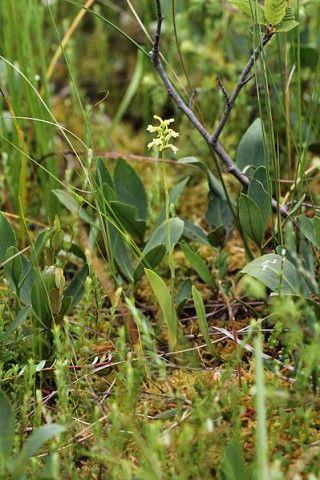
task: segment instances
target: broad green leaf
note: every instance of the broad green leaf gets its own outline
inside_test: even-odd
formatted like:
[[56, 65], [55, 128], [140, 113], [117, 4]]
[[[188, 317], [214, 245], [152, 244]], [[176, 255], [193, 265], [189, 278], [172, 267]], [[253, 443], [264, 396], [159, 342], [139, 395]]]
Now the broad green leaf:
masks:
[[194, 241], [196, 241], [209, 246], [210, 242], [208, 241], [207, 236], [203, 229], [192, 223], [187, 220], [184, 219], [184, 225], [183, 236], [188, 239]]
[[250, 16], [254, 21], [254, 22], [257, 21], [257, 23], [263, 23], [264, 21], [264, 12], [261, 6], [254, 0], [228, 0], [230, 3], [238, 8], [244, 13]]
[[111, 176], [108, 170], [105, 165], [105, 161], [101, 158], [98, 158], [97, 163], [97, 167], [95, 177], [96, 175], [96, 179], [97, 185], [101, 186], [105, 184], [109, 186], [110, 188], [114, 190], [114, 184]]
[[15, 420], [13, 411], [9, 400], [7, 396], [4, 392], [0, 391], [0, 467], [4, 467], [9, 461], [14, 442], [15, 424]]
[[6, 253], [9, 247], [16, 247], [17, 245], [16, 237], [13, 229], [11, 225], [3, 214], [0, 211], [0, 264], [4, 262], [6, 258]]
[[261, 212], [263, 226], [265, 229], [269, 217], [271, 213], [271, 201], [269, 196], [267, 192], [260, 181], [253, 178], [251, 178], [248, 190], [248, 195], [256, 204], [259, 208]]
[[274, 292], [291, 295], [301, 295], [309, 297], [311, 294], [311, 290], [296, 267], [286, 258], [276, 254], [268, 254], [257, 258], [244, 267], [241, 272], [249, 275], [259, 280]]
[[302, 214], [296, 217], [296, 221], [298, 222], [300, 229], [302, 233], [312, 244], [318, 248], [320, 248], [320, 218], [316, 216], [312, 219], [309, 218]]
[[228, 202], [219, 196], [214, 192], [210, 190], [208, 198], [208, 207], [205, 216], [206, 220], [211, 227], [215, 228], [221, 225], [225, 225], [224, 226], [229, 233], [232, 229], [233, 223], [233, 216]]
[[113, 188], [106, 184], [103, 184], [102, 187], [102, 192], [103, 196], [101, 197], [98, 193], [97, 198], [98, 202], [103, 205], [105, 202], [107, 205], [112, 201], [117, 201], [117, 196], [115, 191]]
[[122, 274], [131, 282], [133, 281], [133, 274], [132, 259], [127, 246], [123, 237], [115, 227], [109, 222], [108, 228], [110, 243], [111, 248], [113, 257]]
[[295, 20], [295, 16], [293, 8], [287, 6], [285, 15], [279, 24], [277, 24], [276, 29], [277, 32], [287, 32], [297, 27], [300, 24]]
[[12, 480], [21, 480], [24, 474], [25, 469], [27, 460], [31, 458], [50, 440], [56, 437], [66, 430], [61, 425], [55, 424], [49, 424], [40, 427], [33, 432], [26, 442], [21, 451], [13, 461], [12, 464]]
[[247, 236], [253, 241], [260, 247], [262, 244], [264, 237], [264, 229], [261, 211], [255, 202], [247, 195], [241, 193], [239, 201], [239, 217], [240, 223], [243, 233]]
[[266, 166], [262, 165], [258, 167], [254, 169], [254, 171], [251, 178], [256, 180], [260, 182], [262, 185], [265, 191], [270, 194], [270, 191], [271, 179], [268, 178], [268, 172]]
[[126, 232], [142, 241], [145, 233], [146, 227], [146, 223], [144, 219], [139, 218], [139, 216], [137, 208], [131, 205], [123, 203], [119, 201], [110, 201], [109, 204], [109, 212], [108, 212], [115, 222], [120, 228], [125, 230]]
[[192, 295], [194, 303], [199, 324], [200, 330], [202, 334], [207, 345], [208, 350], [211, 354], [216, 356], [216, 349], [212, 343], [210, 337], [208, 326], [205, 309], [202, 297], [199, 291], [198, 291], [194, 285], [192, 288]]
[[116, 164], [113, 181], [114, 180], [115, 191], [118, 199], [121, 203], [130, 205], [136, 208], [138, 213], [137, 219], [146, 220], [148, 207], [147, 196], [142, 182], [133, 167], [124, 160], [120, 158]]
[[257, 118], [251, 125], [240, 140], [239, 146], [237, 151], [236, 162], [239, 168], [243, 171], [246, 167], [251, 166], [258, 167], [266, 164], [266, 157], [264, 148], [263, 133], [261, 119]]
[[282, 20], [276, 27], [276, 31], [280, 33], [281, 32], [288, 32], [294, 29], [299, 26], [299, 22], [298, 22], [295, 20], [288, 21]]
[[287, 0], [265, 0], [264, 9], [264, 13], [266, 21], [270, 24], [275, 26], [279, 24], [283, 19], [286, 13], [287, 4]]
[[204, 282], [209, 285], [213, 285], [213, 281], [211, 273], [207, 265], [197, 252], [196, 252], [186, 243], [182, 243], [181, 246], [182, 251], [193, 268]]
[[145, 269], [146, 274], [154, 294], [160, 307], [162, 314], [164, 320], [168, 328], [169, 344], [170, 349], [172, 352], [175, 348], [177, 342], [178, 326], [178, 322], [176, 314], [170, 292], [167, 286], [160, 276], [153, 271], [148, 269]]
[[[152, 234], [145, 247], [143, 250], [143, 254], [145, 255], [152, 250], [157, 246], [164, 244], [168, 253], [168, 246], [167, 223], [163, 222]], [[180, 239], [182, 235], [184, 228], [184, 223], [179, 217], [174, 217], [169, 220], [170, 230], [170, 245], [172, 249]]]

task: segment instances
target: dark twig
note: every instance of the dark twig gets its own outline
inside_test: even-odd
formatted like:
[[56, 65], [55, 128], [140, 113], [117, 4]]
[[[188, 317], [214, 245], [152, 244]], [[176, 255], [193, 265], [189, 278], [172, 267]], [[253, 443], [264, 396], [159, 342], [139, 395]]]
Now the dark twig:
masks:
[[[161, 30], [163, 19], [160, 0], [155, 0], [157, 12], [157, 26], [153, 46], [150, 57], [154, 67], [158, 73], [166, 89], [169, 96], [171, 97], [178, 107], [185, 115], [207, 143], [211, 151], [216, 154], [226, 167], [227, 171], [235, 177], [243, 186], [247, 187], [249, 183], [249, 179], [235, 164], [219, 142], [215, 140], [201, 123], [193, 112], [185, 102], [175, 88], [162, 65], [160, 59], [160, 50]], [[230, 106], [232, 108], [237, 97], [257, 58], [260, 50], [256, 49], [242, 73], [238, 83], [229, 100]], [[288, 212], [274, 199], [272, 199], [272, 205], [274, 210], [279, 211], [285, 219], [289, 216]], [[265, 45], [271, 38], [271, 34], [266, 34], [261, 42]], [[225, 119], [222, 128], [223, 128], [231, 110], [227, 106], [228, 110], [228, 114], [225, 113]]]
[[156, 0], [157, 16], [157, 26], [155, 34], [151, 56], [153, 64], [155, 65], [160, 62], [159, 56], [160, 52], [159, 49], [161, 33], [162, 23], [164, 19], [162, 15], [161, 4], [161, 0]]
[[255, 76], [255, 74], [250, 75], [243, 83], [243, 87], [244, 86], [252, 80]]
[[229, 96], [222, 82], [220, 77], [218, 77], [217, 80], [218, 85], [223, 95], [225, 100], [226, 108], [230, 109], [233, 107], [230, 105], [230, 101]]
[[212, 136], [212, 142], [216, 143], [229, 117], [231, 111], [237, 99], [237, 98], [243, 87], [248, 81], [248, 77], [253, 67], [259, 56], [262, 47], [264, 47], [271, 39], [274, 33], [266, 33], [263, 37], [262, 41], [260, 46], [255, 49], [248, 62], [244, 68], [234, 89], [226, 104], [224, 112], [222, 117], [215, 131]]
[[191, 109], [192, 109], [193, 102], [195, 98], [196, 98], [198, 94], [198, 90], [197, 89], [193, 89], [192, 94], [191, 94], [188, 107]]

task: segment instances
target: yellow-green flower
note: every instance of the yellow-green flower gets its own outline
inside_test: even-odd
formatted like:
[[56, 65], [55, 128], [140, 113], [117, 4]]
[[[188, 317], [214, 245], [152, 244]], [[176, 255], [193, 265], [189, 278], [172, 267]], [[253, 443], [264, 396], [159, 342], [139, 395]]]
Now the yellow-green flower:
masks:
[[147, 130], [148, 132], [156, 134], [155, 138], [147, 145], [148, 149], [154, 148], [160, 152], [167, 149], [171, 149], [175, 155], [178, 150], [178, 148], [169, 141], [173, 138], [177, 138], [179, 135], [179, 133], [169, 128], [169, 125], [173, 123], [175, 119], [168, 119], [164, 120], [155, 114], [153, 119], [158, 120], [159, 124], [158, 126], [148, 125]]

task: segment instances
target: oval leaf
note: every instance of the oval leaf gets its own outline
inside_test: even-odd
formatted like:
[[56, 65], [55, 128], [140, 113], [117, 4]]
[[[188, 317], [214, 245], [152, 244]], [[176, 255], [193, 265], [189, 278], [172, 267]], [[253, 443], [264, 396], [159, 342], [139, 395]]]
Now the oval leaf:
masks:
[[251, 125], [248, 129], [244, 134], [240, 141], [236, 157], [236, 161], [240, 169], [242, 170], [249, 165], [258, 167], [266, 164], [266, 158], [264, 148], [263, 133], [261, 119], [257, 118]]
[[136, 208], [138, 212], [138, 218], [141, 220], [146, 220], [148, 207], [147, 196], [142, 182], [133, 167], [132, 167], [124, 160], [120, 158], [117, 162], [116, 165], [113, 179], [116, 193], [118, 199], [121, 203], [130, 205]]
[[280, 23], [283, 19], [286, 13], [287, 4], [286, 0], [265, 0], [264, 11], [265, 17], [267, 22], [275, 26]]
[[[168, 240], [167, 223], [163, 222], [152, 234], [143, 251], [144, 256], [157, 246], [164, 244], [168, 253]], [[183, 233], [184, 229], [184, 222], [177, 217], [169, 219], [170, 229], [170, 243], [171, 249], [179, 241]]]
[[239, 201], [239, 218], [241, 226], [243, 233], [249, 237], [252, 240], [260, 247], [263, 241], [264, 237], [264, 230], [261, 211], [255, 202], [248, 196], [241, 193]]
[[282, 294], [310, 296], [311, 292], [310, 289], [296, 267], [286, 258], [276, 254], [267, 254], [255, 259], [243, 268], [241, 272], [249, 275], [259, 280], [274, 292], [277, 292]]

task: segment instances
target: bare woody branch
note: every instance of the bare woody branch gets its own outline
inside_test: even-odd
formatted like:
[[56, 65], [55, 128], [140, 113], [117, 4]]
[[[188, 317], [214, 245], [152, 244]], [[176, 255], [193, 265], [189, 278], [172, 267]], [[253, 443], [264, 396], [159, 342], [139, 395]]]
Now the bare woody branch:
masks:
[[273, 35], [273, 32], [269, 32], [264, 35], [260, 46], [255, 49], [248, 62], [244, 68], [232, 93], [228, 98], [223, 115], [215, 131], [212, 136], [212, 142], [216, 143], [228, 119], [232, 109], [241, 91], [244, 86], [248, 82], [248, 78], [251, 71], [259, 56], [262, 47], [264, 47], [271, 39]]
[[[178, 107], [190, 121], [192, 125], [196, 128], [208, 145], [211, 151], [216, 154], [225, 166], [228, 172], [231, 174], [245, 187], [249, 185], [249, 179], [237, 166], [230, 157], [218, 140], [218, 138], [223, 129], [236, 100], [242, 88], [246, 82], [249, 74], [260, 53], [260, 49], [256, 49], [241, 74], [238, 83], [230, 97], [224, 113], [215, 133], [212, 135], [208, 132], [191, 109], [185, 102], [172, 83], [161, 63], [160, 58], [160, 50], [161, 32], [163, 20], [161, 5], [161, 0], [155, 0], [157, 12], [157, 26], [153, 46], [151, 53], [151, 60], [154, 67], [158, 73], [166, 89], [168, 94], [173, 100]], [[272, 205], [274, 210], [279, 211], [284, 218], [288, 217], [288, 212], [274, 199], [272, 199]], [[264, 36], [262, 43], [266, 45], [271, 38], [271, 34]]]

